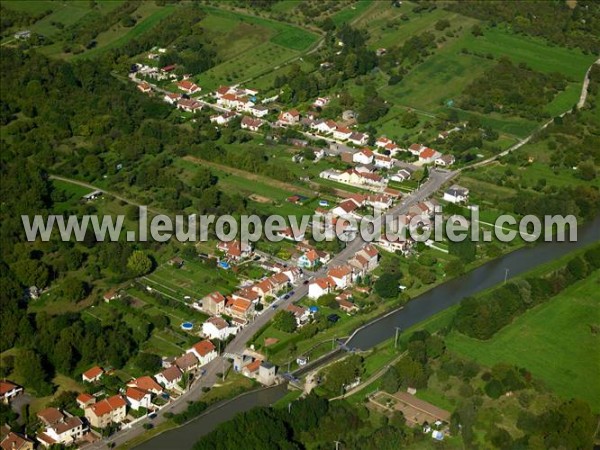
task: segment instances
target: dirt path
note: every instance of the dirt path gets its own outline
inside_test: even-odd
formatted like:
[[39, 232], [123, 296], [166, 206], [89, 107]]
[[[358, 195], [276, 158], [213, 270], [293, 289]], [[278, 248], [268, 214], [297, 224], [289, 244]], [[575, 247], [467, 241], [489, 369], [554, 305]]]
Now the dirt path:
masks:
[[239, 169], [234, 168], [217, 163], [211, 162], [192, 156], [183, 156], [183, 159], [196, 164], [214, 168], [224, 172], [239, 176], [248, 180], [262, 183], [276, 188], [294, 193], [298, 193], [310, 196], [316, 195], [316, 192], [311, 191], [308, 189], [293, 184], [280, 181], [261, 175], [255, 174]]

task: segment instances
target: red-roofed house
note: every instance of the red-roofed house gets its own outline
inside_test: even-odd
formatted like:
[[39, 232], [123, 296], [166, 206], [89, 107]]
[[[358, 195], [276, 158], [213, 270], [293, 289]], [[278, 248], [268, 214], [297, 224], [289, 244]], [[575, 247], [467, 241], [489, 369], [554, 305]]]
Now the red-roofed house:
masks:
[[10, 431], [2, 440], [0, 443], [0, 448], [3, 450], [33, 450], [34, 442], [20, 435]]
[[194, 83], [188, 80], [183, 80], [179, 82], [178, 81], [177, 85], [179, 89], [189, 94], [193, 94], [200, 91], [202, 89]]
[[147, 93], [151, 92], [152, 88], [151, 87], [148, 83], [144, 82], [137, 84], [137, 88], [143, 93]]
[[126, 390], [126, 399], [131, 408], [137, 411], [141, 407], [148, 409], [152, 408], [151, 407], [151, 393], [135, 387], [128, 387]]
[[43, 423], [44, 431], [37, 434], [37, 438], [40, 443], [45, 446], [49, 446], [55, 444], [64, 445], [68, 446], [73, 444], [82, 437], [87, 428], [79, 417], [75, 417], [67, 413], [64, 413], [55, 408], [47, 408], [41, 411], [37, 415], [41, 422]]
[[354, 153], [353, 158], [353, 162], [361, 164], [370, 164], [373, 162], [374, 154], [370, 149], [365, 148], [356, 153]]
[[0, 381], [0, 395], [4, 403], [8, 403], [14, 397], [19, 394], [23, 392], [23, 388], [9, 381]]
[[333, 280], [338, 288], [343, 289], [352, 284], [352, 279], [353, 271], [351, 266], [346, 265], [340, 266], [329, 269], [328, 274], [329, 278]]
[[77, 396], [76, 401], [78, 405], [81, 409], [85, 409], [88, 406], [95, 403], [96, 402], [96, 398], [92, 395], [87, 393], [81, 393]]
[[352, 130], [342, 126], [340, 126], [336, 128], [336, 129], [333, 133], [333, 137], [336, 139], [343, 140], [347, 140], [352, 134]]
[[335, 289], [336, 285], [335, 281], [330, 277], [321, 277], [323, 278], [318, 278], [309, 284], [309, 288], [308, 297], [312, 299], [317, 299], [322, 296], [331, 293]]
[[300, 114], [297, 110], [293, 109], [292, 110], [284, 112], [281, 113], [278, 118], [278, 123], [281, 125], [295, 125], [299, 123], [300, 119]]
[[193, 345], [186, 353], [193, 353], [197, 357], [199, 361], [199, 365], [202, 366], [208, 363], [217, 357], [217, 352], [215, 347], [210, 340], [203, 340]]
[[226, 309], [228, 313], [235, 317], [246, 319], [253, 313], [254, 309], [254, 303], [249, 300], [241, 298], [231, 298], [226, 305]]
[[419, 154], [419, 162], [423, 163], [424, 164], [432, 163], [437, 159], [442, 156], [442, 154], [433, 149], [427, 147], [427, 148], [423, 149]]
[[127, 387], [136, 387], [142, 390], [150, 392], [159, 395], [163, 393], [163, 389], [160, 384], [157, 383], [152, 377], [148, 376], [142, 376], [127, 383]]
[[203, 106], [201, 103], [193, 99], [189, 99], [183, 98], [179, 100], [177, 104], [177, 108], [186, 112], [194, 113], [198, 111], [202, 110]]
[[248, 116], [244, 116], [241, 121], [241, 128], [256, 132], [263, 126], [265, 122], [263, 120], [259, 119], [255, 119]]
[[247, 257], [252, 254], [252, 247], [247, 243], [243, 243], [237, 240], [227, 242], [221, 241], [217, 244], [218, 250], [223, 251], [227, 257], [231, 258], [235, 260]]
[[301, 326], [307, 322], [310, 316], [310, 312], [307, 308], [301, 307], [293, 304], [289, 304], [285, 310], [291, 312], [294, 316], [296, 320], [297, 326]]
[[95, 366], [88, 370], [82, 374], [82, 380], [85, 382], [94, 382], [99, 380], [102, 376], [104, 372], [103, 369], [98, 366]]
[[258, 372], [262, 361], [258, 359], [255, 359], [254, 361], [246, 365], [242, 370], [242, 374], [247, 377], [250, 378], [255, 378], [258, 376]]
[[100, 401], [90, 406], [85, 409], [85, 416], [88, 420], [91, 426], [98, 428], [104, 428], [111, 423], [122, 423], [126, 416], [126, 407], [127, 403], [124, 398], [119, 395], [116, 395]]

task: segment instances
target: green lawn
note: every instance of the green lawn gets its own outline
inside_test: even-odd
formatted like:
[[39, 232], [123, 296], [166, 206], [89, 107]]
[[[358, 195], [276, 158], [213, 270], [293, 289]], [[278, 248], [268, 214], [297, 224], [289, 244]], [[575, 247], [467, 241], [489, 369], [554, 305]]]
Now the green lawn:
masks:
[[590, 326], [600, 324], [599, 298], [596, 294], [600, 286], [600, 272], [596, 271], [592, 276], [573, 285], [549, 301], [525, 313], [486, 342], [478, 341], [453, 332], [446, 340], [449, 348], [490, 367], [497, 362], [508, 362], [530, 370], [535, 378], [540, 379], [561, 396], [567, 397], [579, 397], [589, 402], [596, 412], [600, 412], [600, 382], [597, 376], [600, 371], [600, 337], [591, 333]]

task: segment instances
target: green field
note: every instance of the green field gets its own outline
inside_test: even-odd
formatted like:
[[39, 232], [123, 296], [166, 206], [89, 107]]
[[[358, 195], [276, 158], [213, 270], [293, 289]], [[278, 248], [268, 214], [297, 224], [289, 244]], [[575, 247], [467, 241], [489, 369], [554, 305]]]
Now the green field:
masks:
[[500, 362], [508, 362], [530, 370], [535, 378], [543, 380], [552, 390], [565, 397], [578, 397], [588, 401], [596, 412], [600, 412], [600, 382], [597, 376], [600, 371], [600, 336], [591, 333], [590, 326], [600, 324], [600, 306], [598, 296], [594, 294], [600, 287], [600, 272], [596, 271], [592, 276], [570, 287], [549, 301], [525, 313], [499, 332], [489, 341], [481, 342], [456, 333], [451, 333], [446, 342], [450, 348], [487, 366]]
[[183, 302], [183, 296], [189, 296], [193, 299], [199, 299], [211, 292], [216, 290], [227, 293], [233, 290], [237, 284], [237, 280], [235, 276], [232, 272], [208, 266], [202, 263], [191, 260], [186, 260], [184, 265], [180, 270], [169, 265], [162, 265], [157, 270], [147, 277], [150, 281], [148, 285], [160, 292]]
[[373, 2], [373, 0], [360, 0], [352, 5], [347, 7], [336, 13], [331, 17], [334, 23], [338, 26], [346, 23], [350, 23], [366, 11]]
[[[92, 11], [89, 2], [81, 1], [74, 1], [62, 2], [46, 0], [38, 0], [18, 1], [13, 0], [2, 2], [2, 6], [34, 15], [50, 10], [53, 12], [27, 28], [45, 36], [52, 37], [61, 31], [51, 23], [54, 22], [59, 22], [63, 24], [67, 27], [74, 24]], [[98, 8], [101, 13], [106, 14], [123, 3], [123, 0], [112, 0], [110, 1], [97, 1]]]
[[213, 89], [221, 84], [230, 84], [258, 76], [271, 71], [274, 67], [287, 61], [297, 56], [316, 42], [317, 35], [304, 29], [284, 23], [205, 6], [208, 13], [207, 18], [200, 24], [216, 45], [218, 57], [221, 63], [201, 75], [198, 80], [201, 85], [209, 89]]
[[149, 31], [161, 21], [175, 11], [175, 6], [169, 5], [163, 7], [159, 7], [150, 2], [145, 2], [137, 9], [135, 14], [141, 16], [136, 25], [130, 29], [117, 24], [110, 29], [98, 35], [96, 47], [90, 50], [75, 56], [75, 58], [97, 56], [106, 50], [124, 45], [130, 41]]

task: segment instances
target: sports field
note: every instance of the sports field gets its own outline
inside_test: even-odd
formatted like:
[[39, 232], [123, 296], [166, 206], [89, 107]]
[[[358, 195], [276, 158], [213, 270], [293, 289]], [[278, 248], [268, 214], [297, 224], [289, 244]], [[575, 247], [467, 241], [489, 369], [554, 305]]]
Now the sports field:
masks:
[[596, 412], [600, 412], [600, 380], [597, 375], [600, 371], [600, 335], [593, 333], [592, 327], [600, 325], [600, 300], [595, 293], [600, 287], [600, 272], [596, 270], [594, 274], [570, 287], [549, 301], [525, 313], [486, 342], [478, 341], [457, 333], [451, 333], [446, 340], [449, 348], [488, 366], [501, 362], [508, 362], [530, 370], [534, 377], [543, 381], [554, 391], [564, 397], [578, 397], [588, 401]]

